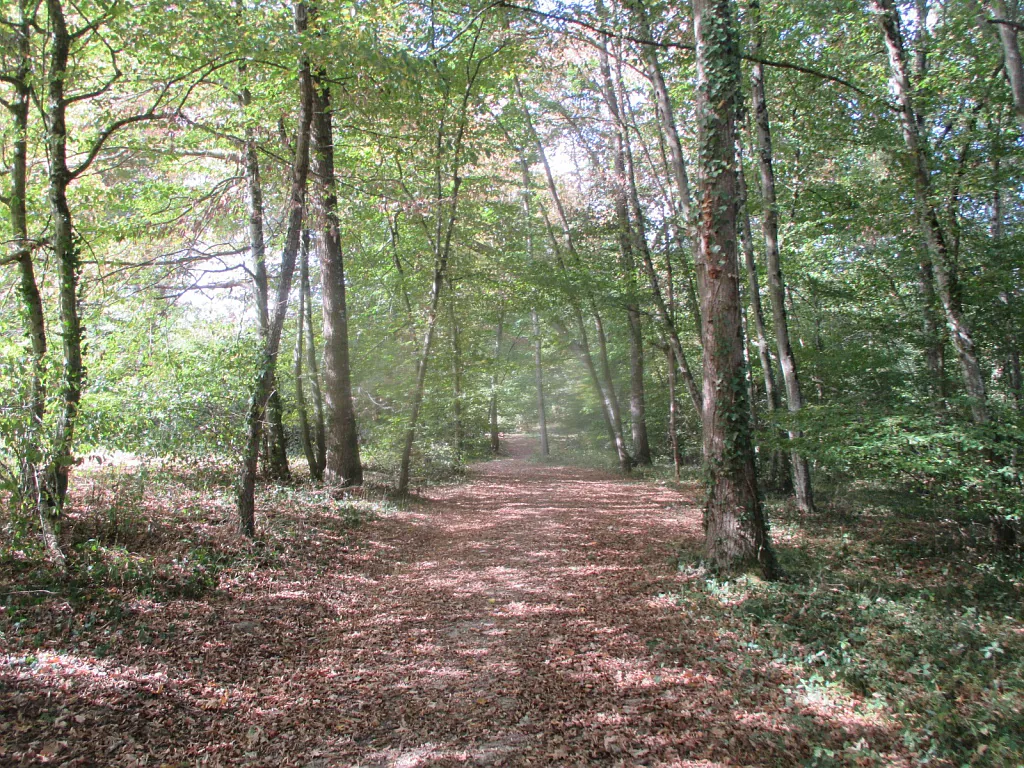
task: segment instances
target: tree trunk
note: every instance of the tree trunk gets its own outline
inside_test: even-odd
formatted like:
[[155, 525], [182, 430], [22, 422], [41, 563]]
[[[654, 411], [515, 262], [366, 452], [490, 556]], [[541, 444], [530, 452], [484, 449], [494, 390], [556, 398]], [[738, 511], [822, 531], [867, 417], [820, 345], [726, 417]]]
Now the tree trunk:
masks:
[[[612, 400], [602, 385], [590, 351], [583, 315], [576, 297], [570, 297], [579, 343], [576, 350], [587, 371], [595, 392], [602, 407], [602, 412], [612, 445], [615, 449], [621, 466], [631, 465], [631, 460], [626, 453], [621, 428], [616, 429]], [[517, 97], [520, 103], [529, 132], [536, 148], [544, 170], [547, 187], [558, 216], [566, 249], [578, 264], [580, 260], [573, 239], [567, 215], [564, 209], [544, 147], [535, 129], [517, 77], [514, 84]], [[548, 232], [563, 274], [567, 274], [567, 268], [561, 257], [559, 244], [552, 227], [548, 226]], [[587, 291], [587, 300], [593, 306], [593, 298]]]
[[454, 437], [456, 452], [458, 456], [462, 456], [465, 445], [465, 430], [463, 420], [462, 404], [463, 398], [462, 375], [462, 355], [459, 323], [456, 308], [456, 300], [453, 282], [449, 274], [448, 282], [449, 292], [448, 306], [452, 348], [453, 415]]
[[287, 455], [287, 441], [283, 423], [283, 404], [275, 370], [273, 379], [270, 383], [270, 392], [265, 416], [268, 428], [267, 454], [265, 458], [268, 477], [278, 481], [286, 481], [290, 479], [290, 472]]
[[59, 409], [47, 467], [38, 489], [38, 510], [45, 544], [53, 561], [62, 571], [67, 562], [59, 547], [59, 522], [67, 490], [69, 469], [73, 462], [72, 449], [81, 396], [84, 373], [82, 354], [82, 327], [79, 314], [79, 287], [81, 268], [78, 245], [66, 195], [72, 177], [67, 163], [66, 88], [71, 40], [60, 0], [47, 0], [46, 5], [50, 31], [46, 110], [44, 116], [47, 150], [49, 158], [48, 199], [52, 224], [52, 245], [58, 280], [59, 316], [63, 363], [58, 393]]
[[[697, 243], [694, 233], [695, 219], [692, 208], [687, 168], [676, 124], [670, 95], [661, 68], [657, 47], [652, 44], [641, 45], [641, 52], [648, 77], [654, 89], [658, 121], [663, 139], [669, 150], [668, 157], [672, 180], [676, 190], [678, 208], [682, 218], [681, 227], [693, 250], [694, 262], [698, 258]], [[627, 4], [644, 40], [653, 40], [646, 8], [641, 0], [632, 0]], [[694, 309], [697, 319], [698, 333], [702, 326], [699, 316], [699, 304]], [[700, 272], [696, 271], [699, 292]]]
[[304, 254], [300, 266], [300, 287], [305, 297], [305, 313], [304, 317], [306, 342], [305, 352], [306, 358], [307, 377], [313, 402], [313, 411], [314, 425], [313, 432], [316, 462], [315, 467], [311, 467], [311, 477], [317, 481], [322, 481], [326, 464], [326, 435], [324, 410], [319, 368], [316, 355], [316, 344], [313, 321], [312, 300], [312, 292], [309, 271], [309, 249], [310, 229], [304, 229]]
[[550, 451], [546, 417], [543, 369], [543, 342], [537, 309], [531, 308], [531, 315], [532, 328], [534, 339], [534, 363], [536, 392], [541, 455], [550, 456]]
[[317, 481], [317, 456], [308, 416], [305, 392], [305, 377], [303, 367], [305, 355], [306, 294], [305, 287], [308, 282], [308, 266], [309, 230], [304, 228], [300, 248], [300, 276], [297, 333], [293, 362], [293, 369], [295, 384], [295, 402], [299, 424], [300, 440], [310, 471], [311, 478]]
[[[243, 148], [244, 171], [246, 180], [249, 238], [253, 267], [252, 271], [257, 307], [257, 319], [260, 341], [265, 347], [269, 329], [269, 282], [266, 264], [266, 253], [264, 229], [264, 208], [261, 176], [254, 128], [246, 127], [246, 136]], [[269, 383], [271, 393], [267, 415], [270, 428], [261, 441], [263, 447], [264, 467], [269, 477], [279, 480], [286, 480], [289, 476], [283, 426], [283, 411], [275, 380]], [[251, 103], [251, 95], [247, 88], [242, 91], [240, 100], [242, 107], [248, 107]]]
[[[543, 339], [541, 333], [539, 317], [534, 305], [531, 309], [531, 322], [534, 345], [534, 368], [536, 392], [538, 429], [542, 456], [550, 456], [550, 451], [547, 427], [543, 369]], [[520, 151], [519, 156], [523, 187], [522, 202], [526, 235], [526, 250], [527, 262], [532, 264], [534, 259], [532, 228], [532, 187], [528, 164]]]
[[461, 183], [457, 164], [454, 170], [448, 221], [443, 243], [436, 242], [435, 266], [426, 328], [424, 333], [421, 353], [417, 363], [417, 370], [415, 384], [411, 399], [409, 423], [406, 431], [400, 465], [400, 471], [397, 489], [398, 494], [403, 495], [408, 492], [412, 449], [414, 444], [419, 412], [424, 394], [426, 373], [437, 322], [438, 307], [446, 273], [457, 209], [458, 193]]
[[[439, 303], [447, 271], [456, 219], [462, 178], [460, 174], [462, 158], [463, 141], [469, 117], [468, 112], [470, 100], [473, 94], [475, 79], [480, 70], [480, 62], [467, 80], [461, 102], [458, 125], [454, 136], [446, 143], [444, 120], [439, 123], [435, 150], [437, 166], [435, 172], [437, 186], [436, 193], [436, 220], [433, 240], [434, 250], [434, 271], [426, 327], [424, 332], [420, 356], [418, 360], [415, 384], [411, 397], [410, 414], [402, 451], [397, 491], [401, 496], [408, 493], [412, 450], [415, 439], [419, 413], [424, 395], [427, 368], [437, 321]], [[441, 164], [446, 146], [451, 146], [451, 184], [447, 194], [442, 187], [442, 173]]]
[[615, 435], [615, 446], [621, 470], [629, 473], [633, 463], [632, 458], [626, 449], [623, 437], [623, 431], [620, 408], [607, 348], [607, 337], [604, 329], [602, 317], [596, 308], [592, 308], [592, 313], [595, 323], [601, 372], [603, 376], [607, 403]]
[[987, 423], [989, 418], [984, 377], [971, 331], [964, 314], [959, 295], [956, 272], [936, 210], [932, 203], [927, 141], [920, 133], [913, 102], [913, 90], [907, 70], [905, 49], [900, 31], [898, 12], [889, 0], [871, 0], [871, 6], [878, 19], [884, 38], [889, 60], [891, 88], [896, 98], [905, 143], [911, 160], [917, 213], [930, 254], [938, 293], [953, 346], [957, 352], [966, 393], [970, 401], [972, 419], [977, 424]]
[[[781, 406], [781, 402], [775, 376], [774, 365], [766, 330], [749, 216], [746, 208], [747, 190], [742, 161], [742, 144], [738, 142], [739, 154], [738, 182], [740, 191], [739, 212], [739, 223], [750, 298], [751, 314], [753, 314], [758, 356], [762, 370], [769, 413], [774, 416]], [[768, 474], [767, 485], [778, 492], [787, 493], [792, 492], [792, 478], [789, 458], [785, 452], [775, 448], [768, 460]], [[751, 402], [752, 417], [756, 422], [756, 405]], [[780, 430], [781, 437], [786, 434]], [[754, 383], [751, 379], [752, 392]]]
[[[795, 358], [790, 340], [785, 303], [785, 284], [782, 270], [778, 234], [778, 214], [770, 123], [767, 105], [763, 63], [755, 60], [752, 70], [751, 85], [757, 140], [763, 204], [762, 224], [777, 351], [785, 389], [788, 409], [791, 414], [798, 414], [803, 407], [803, 400]], [[798, 508], [805, 513], [813, 513], [814, 505], [809, 462], [797, 449], [791, 451], [791, 464], [794, 492]], [[752, 52], [755, 59], [760, 52], [760, 30], [755, 30]], [[752, 0], [750, 7], [754, 15], [754, 25], [759, 24], [759, 1]], [[803, 436], [799, 429], [789, 429], [790, 440], [797, 440]]]
[[[11, 190], [8, 203], [12, 238], [12, 260], [18, 264], [22, 319], [31, 350], [31, 381], [29, 387], [28, 416], [29, 420], [20, 467], [20, 491], [23, 504], [39, 504], [38, 476], [40, 457], [43, 453], [42, 434], [46, 403], [44, 364], [47, 346], [43, 305], [35, 274], [31, 245], [28, 236], [27, 200], [28, 142], [28, 123], [31, 100], [30, 75], [30, 37], [32, 30], [27, 0], [20, 0], [18, 8], [18, 21], [12, 26], [18, 63], [12, 79], [15, 95], [7, 106], [12, 122]], [[48, 546], [53, 556], [62, 557], [58, 547], [56, 553]]]
[[490, 441], [490, 447], [493, 454], [497, 455], [500, 449], [498, 417], [498, 369], [500, 365], [503, 334], [503, 316], [499, 315], [496, 331], [495, 348], [495, 355], [491, 377], [490, 388], [489, 413]]
[[627, 296], [626, 303], [630, 348], [629, 360], [630, 376], [630, 413], [634, 463], [645, 466], [653, 463], [647, 430], [644, 376], [643, 339], [640, 311], [637, 298], [636, 267], [633, 251], [633, 240], [643, 236], [637, 234], [630, 223], [626, 187], [625, 143], [628, 139], [621, 121], [614, 86], [611, 79], [607, 53], [602, 49], [602, 67], [605, 82], [604, 87], [605, 98], [617, 128], [613, 137], [613, 170], [615, 194], [614, 205], [619, 235], [619, 249], [620, 261], [626, 281]]
[[667, 357], [669, 409], [669, 436], [673, 461], [675, 481], [679, 481], [681, 477], [681, 455], [679, 443], [677, 421], [678, 423], [675, 371], [675, 364], [672, 349], [669, 345], [665, 350]]
[[1003, 67], [1011, 89], [1014, 107], [1020, 127], [1024, 128], [1024, 68], [1017, 38], [1019, 29], [1011, 23], [999, 23], [1003, 22], [1017, 22], [1016, 14], [1011, 14], [1005, 0], [989, 0], [989, 5], [994, 16], [994, 21], [1003, 50]]
[[725, 573], [758, 567], [766, 578], [776, 575], [777, 567], [769, 541], [758, 492], [744, 376], [737, 249], [737, 190], [734, 116], [739, 90], [739, 61], [729, 0], [693, 0], [698, 82], [696, 103], [700, 167], [698, 241], [704, 360], [703, 445], [708, 488], [705, 512], [705, 543], [708, 560]]
[[667, 309], [649, 247], [647, 243], [645, 218], [637, 190], [635, 169], [624, 110], [625, 105], [617, 98], [615, 84], [613, 83], [607, 50], [602, 46], [598, 51], [605, 84], [604, 94], [616, 128], [619, 153], [622, 163], [622, 176], [623, 196], [628, 200], [633, 221], [634, 242], [641, 256], [658, 317], [670, 344], [695, 408], [701, 410], [701, 396], [699, 387], [691, 372], [674, 322]]
[[320, 255], [324, 345], [323, 364], [324, 380], [326, 461], [324, 475], [326, 481], [346, 486], [361, 484], [363, 477], [358, 440], [358, 433], [352, 396], [344, 260], [340, 242], [334, 157], [330, 88], [323, 75], [319, 73], [314, 79], [312, 139], [314, 184], [313, 195], [320, 233]]
[[[300, 245], [306, 194], [306, 182], [309, 169], [309, 148], [312, 113], [312, 84], [308, 60], [303, 57], [299, 63], [299, 116], [291, 178], [286, 236], [281, 259], [280, 276], [265, 343], [262, 348], [247, 414], [243, 459], [237, 487], [237, 507], [241, 532], [248, 537], [255, 536], [255, 482], [263, 421], [272, 387], [294, 269]], [[304, 3], [298, 2], [294, 5], [295, 27], [299, 34], [304, 33], [307, 25], [307, 11]]]

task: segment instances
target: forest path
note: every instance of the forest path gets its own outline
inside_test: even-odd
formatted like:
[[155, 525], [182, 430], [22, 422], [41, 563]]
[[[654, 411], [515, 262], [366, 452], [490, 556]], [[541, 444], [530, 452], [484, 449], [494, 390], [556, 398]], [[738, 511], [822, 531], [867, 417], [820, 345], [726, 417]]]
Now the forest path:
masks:
[[[30, 671], [18, 672], [6, 701], [25, 716], [26, 737], [37, 739], [29, 753], [53, 759], [17, 761], [106, 766], [395, 766], [644, 766], [795, 765], [808, 760], [817, 743], [841, 748], [858, 734], [831, 716], [796, 711], [781, 688], [798, 682], [763, 654], [744, 649], [747, 641], [719, 615], [689, 616], [670, 596], [685, 578], [674, 566], [679, 541], [700, 542], [701, 525], [693, 494], [596, 470], [537, 463], [528, 438], [511, 437], [506, 442], [507, 457], [473, 466], [464, 484], [425, 490], [418, 501], [353, 533], [313, 520], [300, 523], [302, 547], [256, 569], [225, 574], [213, 599], [134, 602], [130, 629], [120, 629], [102, 660], [86, 642], [79, 652], [42, 657]], [[30, 736], [42, 722], [58, 724], [39, 736]]]

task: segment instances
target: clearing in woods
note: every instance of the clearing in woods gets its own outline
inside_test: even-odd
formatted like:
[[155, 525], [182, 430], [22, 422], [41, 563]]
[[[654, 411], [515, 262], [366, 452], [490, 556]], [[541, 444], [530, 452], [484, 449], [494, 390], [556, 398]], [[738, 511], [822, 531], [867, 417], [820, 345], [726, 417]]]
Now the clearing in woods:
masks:
[[539, 464], [531, 460], [532, 441], [515, 436], [506, 442], [507, 457], [473, 466], [467, 483], [425, 491], [423, 500], [366, 526], [348, 539], [323, 538], [305, 557], [224, 586], [209, 599], [136, 604], [149, 636], [144, 648], [126, 636], [98, 660], [84, 647], [81, 655], [41, 654], [30, 670], [9, 664], [0, 673], [7, 756], [18, 764], [49, 762], [70, 765], [257, 765], [268, 766], [616, 765], [629, 766], [793, 765], [809, 760], [821, 744], [837, 749], [864, 737], [898, 751], [889, 724], [795, 705], [783, 689], [796, 685], [793, 675], [712, 616], [691, 615], [671, 596], [689, 576], [675, 567], [679, 543], [698, 546], [702, 532], [697, 497], [649, 482], [631, 481], [597, 470]]

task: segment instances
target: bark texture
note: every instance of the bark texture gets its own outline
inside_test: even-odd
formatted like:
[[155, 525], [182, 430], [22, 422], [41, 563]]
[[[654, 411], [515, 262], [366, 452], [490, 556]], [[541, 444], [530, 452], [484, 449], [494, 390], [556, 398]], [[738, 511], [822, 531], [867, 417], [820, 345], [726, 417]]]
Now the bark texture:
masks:
[[333, 128], [330, 100], [330, 88], [321, 75], [314, 78], [313, 97], [312, 146], [313, 194], [319, 232], [324, 351], [323, 362], [326, 462], [324, 473], [325, 480], [345, 486], [361, 484], [363, 478], [358, 439], [358, 433], [352, 396], [344, 260], [340, 239], [334, 159]]
[[693, 4], [698, 81], [697, 110], [700, 173], [698, 230], [698, 266], [704, 341], [703, 446], [708, 487], [705, 511], [705, 541], [707, 557], [718, 568], [728, 572], [757, 568], [767, 577], [775, 576], [777, 569], [759, 499], [746, 396], [741, 325], [737, 247], [737, 187], [735, 145], [735, 107], [739, 89], [739, 62], [730, 0], [695, 0]]

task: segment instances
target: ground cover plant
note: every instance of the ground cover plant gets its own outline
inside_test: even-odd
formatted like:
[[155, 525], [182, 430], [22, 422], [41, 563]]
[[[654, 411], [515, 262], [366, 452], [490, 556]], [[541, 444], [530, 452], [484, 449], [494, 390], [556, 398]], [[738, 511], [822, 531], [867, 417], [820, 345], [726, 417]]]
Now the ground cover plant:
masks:
[[699, 487], [653, 478], [625, 481], [610, 468], [577, 468], [567, 461], [537, 464], [533, 439], [512, 436], [499, 460], [474, 465], [463, 482], [426, 486], [414, 501], [395, 504], [378, 489], [331, 495], [301, 481], [260, 494], [259, 540], [241, 538], [230, 525], [230, 493], [210, 490], [218, 466], [84, 469], [72, 497], [68, 576], [61, 578], [24, 552], [6, 552], [2, 563], [3, 757], [10, 764], [127, 765], [161, 764], [308, 765], [310, 761], [440, 765], [600, 764], [675, 765], [690, 759], [760, 765], [1015, 765], [1021, 753], [1021, 562], [994, 547], [987, 527], [930, 519], [928, 506], [875, 486], [845, 489], [812, 520], [783, 503], [773, 506], [773, 530], [785, 575], [780, 581], [722, 577], [701, 561]]

